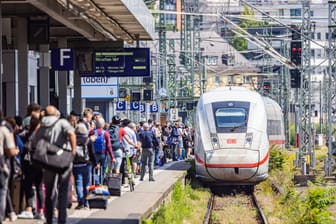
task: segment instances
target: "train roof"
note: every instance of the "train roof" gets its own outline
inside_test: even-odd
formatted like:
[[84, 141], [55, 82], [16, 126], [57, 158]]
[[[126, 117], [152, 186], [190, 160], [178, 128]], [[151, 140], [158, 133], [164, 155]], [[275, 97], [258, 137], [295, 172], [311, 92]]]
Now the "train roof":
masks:
[[236, 86], [226, 86], [224, 87], [220, 87], [212, 90], [203, 94], [201, 97], [203, 99], [204, 103], [208, 103], [226, 100], [235, 100], [253, 102], [261, 102], [262, 100], [261, 95], [258, 93], [244, 87]]
[[263, 97], [267, 114], [267, 115], [269, 118], [274, 117], [282, 117], [282, 110], [279, 104], [274, 100], [268, 97]]

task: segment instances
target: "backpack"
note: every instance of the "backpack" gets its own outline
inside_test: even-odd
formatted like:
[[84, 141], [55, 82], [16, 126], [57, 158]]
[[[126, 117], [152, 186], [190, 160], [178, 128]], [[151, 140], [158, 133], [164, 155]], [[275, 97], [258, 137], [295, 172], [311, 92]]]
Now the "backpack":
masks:
[[96, 154], [97, 153], [103, 153], [105, 150], [105, 137], [104, 139], [105, 130], [102, 129], [101, 133], [99, 135], [97, 129], [94, 130], [94, 135], [96, 136], [96, 140], [93, 143], [94, 149]]
[[111, 125], [109, 129], [110, 139], [112, 147], [113, 152], [114, 151], [119, 149], [120, 147], [120, 140], [119, 136], [120, 138], [119, 127], [117, 126]]
[[171, 135], [174, 137], [178, 137], [179, 135], [178, 129], [176, 127], [172, 127], [172, 131]]
[[88, 145], [84, 144], [82, 145], [77, 145], [76, 150], [76, 155], [75, 155], [73, 163], [75, 164], [82, 163], [87, 163], [89, 160], [90, 159], [88, 149]]

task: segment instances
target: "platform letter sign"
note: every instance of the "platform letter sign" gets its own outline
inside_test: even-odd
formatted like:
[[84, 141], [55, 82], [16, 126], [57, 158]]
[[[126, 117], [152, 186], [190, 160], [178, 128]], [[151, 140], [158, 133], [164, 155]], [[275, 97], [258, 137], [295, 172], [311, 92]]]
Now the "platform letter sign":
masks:
[[74, 53], [72, 49], [67, 49], [55, 48], [51, 50], [51, 54], [52, 70], [57, 71], [68, 71], [73, 70], [74, 62]]
[[143, 113], [146, 111], [145, 106], [145, 104], [140, 104], [140, 112]]
[[159, 108], [158, 109], [158, 105], [156, 104], [152, 104], [154, 105], [150, 105], [150, 112], [153, 113], [157, 113]]
[[116, 104], [116, 110], [123, 111], [127, 110], [126, 109], [126, 102], [124, 101], [118, 101]]
[[139, 102], [137, 101], [131, 101], [130, 106], [130, 110], [133, 111], [139, 110], [140, 106], [139, 107]]

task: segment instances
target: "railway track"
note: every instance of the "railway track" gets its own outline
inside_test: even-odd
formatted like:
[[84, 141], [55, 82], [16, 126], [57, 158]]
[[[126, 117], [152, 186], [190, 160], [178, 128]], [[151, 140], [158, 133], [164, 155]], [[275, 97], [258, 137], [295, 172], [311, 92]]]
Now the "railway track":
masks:
[[244, 192], [237, 192], [234, 191], [230, 192], [212, 193], [208, 205], [208, 210], [204, 220], [203, 224], [243, 224], [247, 223], [252, 224], [266, 224], [268, 223], [264, 215], [262, 210], [259, 205], [253, 192], [246, 193]]

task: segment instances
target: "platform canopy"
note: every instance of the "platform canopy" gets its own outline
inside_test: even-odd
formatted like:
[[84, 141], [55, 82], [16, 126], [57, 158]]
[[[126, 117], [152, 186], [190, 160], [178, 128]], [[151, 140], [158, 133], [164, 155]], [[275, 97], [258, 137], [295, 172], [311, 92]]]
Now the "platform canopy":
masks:
[[32, 18], [32, 20], [37, 20], [46, 16], [50, 19], [50, 38], [59, 37], [76, 38], [80, 35], [91, 41], [122, 40], [131, 43], [137, 40], [153, 40], [154, 32], [154, 19], [142, 0], [2, 0], [2, 17], [21, 16]]

